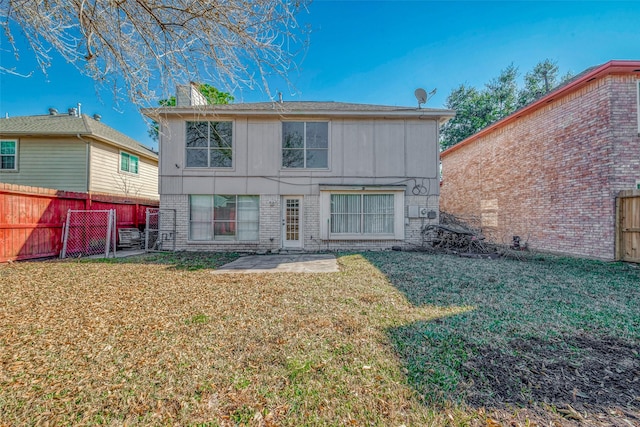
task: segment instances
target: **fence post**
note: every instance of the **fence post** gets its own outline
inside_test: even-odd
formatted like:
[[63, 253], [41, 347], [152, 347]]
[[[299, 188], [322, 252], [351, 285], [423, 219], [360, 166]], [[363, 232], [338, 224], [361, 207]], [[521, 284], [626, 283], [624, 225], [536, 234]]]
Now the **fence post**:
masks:
[[108, 215], [108, 221], [106, 238], [105, 251], [105, 258], [108, 258], [109, 253], [111, 245], [112, 231], [112, 226], [113, 220], [112, 216], [113, 212], [112, 210], [109, 210]]
[[113, 208], [113, 228], [112, 232], [113, 246], [113, 253], [114, 257], [116, 256], [117, 246], [117, 210]]
[[614, 256], [614, 260], [618, 261], [622, 260], [623, 256], [622, 241], [622, 222], [621, 213], [622, 203], [620, 194], [617, 194], [615, 201], [615, 227]]
[[148, 251], [149, 235], [150, 213], [148, 207], [145, 211], [145, 253], [149, 252]]
[[69, 209], [67, 213], [66, 226], [64, 226], [63, 239], [63, 247], [59, 257], [62, 259], [64, 259], [66, 255], [67, 246], [70, 223], [71, 209]]

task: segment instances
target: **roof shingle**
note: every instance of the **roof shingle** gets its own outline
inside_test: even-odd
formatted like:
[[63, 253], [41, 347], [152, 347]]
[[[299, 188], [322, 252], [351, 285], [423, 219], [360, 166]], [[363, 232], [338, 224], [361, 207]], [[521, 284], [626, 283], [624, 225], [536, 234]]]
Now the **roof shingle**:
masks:
[[174, 107], [176, 106], [143, 109], [143, 114], [156, 119], [159, 116], [175, 114], [179, 115], [192, 113], [199, 114], [259, 115], [304, 116], [316, 115], [333, 116], [355, 116], [372, 117], [384, 115], [391, 115], [395, 117], [405, 117], [428, 116], [442, 118], [451, 118], [455, 114], [452, 110], [365, 104], [334, 102], [306, 101], [286, 101], [282, 102], [270, 102], [222, 104]]
[[59, 115], [46, 115], [24, 116], [5, 118], [0, 118], [0, 134], [7, 136], [32, 135], [30, 136], [43, 135], [66, 136], [92, 136], [122, 148], [128, 149], [153, 158], [158, 158], [157, 153], [139, 142], [97, 120], [85, 115], [78, 116], [61, 114]]

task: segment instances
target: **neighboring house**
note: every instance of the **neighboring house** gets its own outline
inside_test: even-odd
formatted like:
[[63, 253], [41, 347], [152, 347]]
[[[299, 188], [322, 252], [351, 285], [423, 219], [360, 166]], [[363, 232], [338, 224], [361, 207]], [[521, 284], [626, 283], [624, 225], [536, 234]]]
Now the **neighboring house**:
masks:
[[441, 153], [443, 177], [441, 189], [441, 210], [475, 222], [489, 238], [509, 245], [515, 235], [532, 248], [566, 254], [611, 260], [616, 259], [616, 196], [623, 190], [635, 190], [640, 184], [640, 61], [612, 61], [590, 69], [536, 101]]
[[162, 124], [160, 135], [160, 207], [176, 211], [176, 248], [184, 250], [234, 250], [251, 251], [359, 249], [382, 249], [397, 246], [410, 247], [421, 244], [421, 227], [438, 221], [439, 168], [438, 139], [440, 125], [453, 116], [453, 111], [327, 102], [274, 102], [202, 106], [190, 101], [195, 96], [181, 96], [185, 91], [178, 90], [177, 106], [146, 110], [145, 114]]
[[158, 199], [158, 155], [152, 150], [101, 122], [99, 116], [78, 115], [73, 108], [66, 114], [58, 114], [55, 109], [50, 109], [50, 115], [25, 116], [0, 119], [0, 182], [6, 183], [76, 192], [104, 193], [134, 197]]

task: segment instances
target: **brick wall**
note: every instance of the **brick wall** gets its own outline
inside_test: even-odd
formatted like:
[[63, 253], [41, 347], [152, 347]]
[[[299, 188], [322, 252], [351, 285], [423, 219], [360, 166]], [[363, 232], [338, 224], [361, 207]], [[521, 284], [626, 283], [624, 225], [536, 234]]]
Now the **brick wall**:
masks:
[[615, 258], [615, 197], [620, 190], [633, 188], [636, 179], [640, 178], [640, 141], [637, 122], [637, 77], [630, 75], [607, 75], [574, 92], [554, 100], [547, 105], [442, 157], [443, 183], [441, 187], [441, 210], [457, 215], [480, 227], [489, 238], [500, 243], [510, 243], [513, 235], [517, 235], [535, 249], [610, 260]]
[[[176, 250], [201, 251], [278, 252], [281, 248], [281, 195], [266, 194], [260, 196], [260, 209], [259, 242], [188, 242], [189, 222], [188, 195], [161, 195], [160, 203], [162, 209], [174, 209], [176, 213]], [[421, 231], [422, 227], [429, 224], [438, 223], [438, 219], [415, 218], [405, 219], [405, 240], [333, 240], [329, 241], [320, 239], [320, 197], [316, 195], [306, 195], [303, 200], [303, 250], [311, 252], [345, 250], [374, 250], [389, 249], [393, 246], [400, 246], [406, 249], [413, 249], [422, 244], [422, 238]], [[429, 210], [438, 211], [438, 195], [418, 196], [405, 196], [405, 214], [406, 218], [406, 207], [410, 205], [426, 206]]]

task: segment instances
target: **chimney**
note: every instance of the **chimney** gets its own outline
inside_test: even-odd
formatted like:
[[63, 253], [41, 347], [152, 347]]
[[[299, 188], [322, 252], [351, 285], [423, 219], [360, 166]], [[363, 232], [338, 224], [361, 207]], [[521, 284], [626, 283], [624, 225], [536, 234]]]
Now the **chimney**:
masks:
[[48, 114], [53, 116], [58, 114], [58, 110], [55, 108], [49, 108], [48, 111], [50, 113]]
[[190, 106], [194, 106], [207, 105], [208, 103], [205, 97], [200, 93], [198, 89], [198, 85], [192, 82], [188, 85], [178, 85], [176, 88], [176, 106], [181, 107]]

